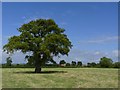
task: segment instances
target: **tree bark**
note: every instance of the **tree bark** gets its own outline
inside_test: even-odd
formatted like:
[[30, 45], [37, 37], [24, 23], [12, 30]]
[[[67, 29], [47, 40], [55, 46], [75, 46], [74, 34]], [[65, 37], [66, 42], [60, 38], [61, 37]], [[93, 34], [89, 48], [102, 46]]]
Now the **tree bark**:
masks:
[[34, 55], [35, 63], [35, 73], [40, 73], [41, 71], [41, 66], [40, 57], [41, 59], [40, 55], [35, 53]]
[[35, 73], [40, 73], [41, 71], [41, 67], [35, 67]]

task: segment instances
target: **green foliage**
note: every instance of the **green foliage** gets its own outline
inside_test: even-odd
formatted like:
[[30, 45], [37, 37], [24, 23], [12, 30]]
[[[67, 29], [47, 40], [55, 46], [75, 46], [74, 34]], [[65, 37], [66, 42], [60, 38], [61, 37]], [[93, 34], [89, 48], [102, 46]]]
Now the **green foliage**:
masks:
[[88, 67], [90, 67], [90, 63], [88, 61], [87, 66]]
[[26, 55], [25, 58], [26, 59], [28, 60], [27, 65], [32, 66], [36, 65], [35, 64], [33, 56], [30, 56]]
[[58, 63], [61, 64], [66, 64], [65, 60], [62, 60]]
[[78, 61], [77, 64], [77, 66], [82, 66], [82, 62], [80, 61]]
[[112, 67], [112, 63], [113, 63], [112, 59], [105, 57], [103, 57], [101, 58], [99, 63], [101, 67], [106, 68]]
[[66, 63], [66, 66], [70, 66], [70, 63]]
[[17, 30], [21, 33], [20, 34], [19, 36], [14, 36], [10, 38], [9, 39], [7, 44], [3, 46], [4, 51], [7, 51], [7, 53], [14, 53], [14, 52], [19, 50], [23, 52], [23, 53], [32, 52], [32, 55], [27, 57], [28, 61], [28, 64], [32, 64], [31, 65], [35, 64], [36, 68], [37, 67], [41, 65], [45, 65], [44, 64], [49, 61], [53, 61], [54, 63], [53, 56], [58, 56], [59, 54], [64, 55], [68, 55], [69, 52], [72, 46], [71, 43], [67, 37], [68, 36], [64, 34], [65, 29], [59, 28], [57, 24], [51, 19], [38, 19], [28, 22], [30, 23], [24, 24]]
[[97, 67], [97, 64], [94, 62], [90, 63], [87, 63], [87, 66], [90, 67]]
[[114, 64], [114, 68], [120, 68], [120, 62], [115, 62]]
[[74, 61], [71, 62], [72, 66], [76, 66], [76, 62]]
[[11, 66], [12, 62], [12, 58], [11, 57], [7, 57], [6, 60], [6, 64], [7, 66]]

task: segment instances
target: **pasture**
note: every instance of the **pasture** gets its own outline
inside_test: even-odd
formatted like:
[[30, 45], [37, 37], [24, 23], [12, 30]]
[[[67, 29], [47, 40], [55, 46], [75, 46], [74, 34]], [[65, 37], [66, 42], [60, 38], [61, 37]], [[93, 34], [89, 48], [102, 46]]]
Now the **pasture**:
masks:
[[34, 69], [35, 68], [3, 68], [2, 71], [2, 88], [117, 88], [118, 86], [118, 69], [102, 68], [42, 68], [42, 71], [44, 72], [40, 73], [36, 74], [37, 73], [33, 73]]

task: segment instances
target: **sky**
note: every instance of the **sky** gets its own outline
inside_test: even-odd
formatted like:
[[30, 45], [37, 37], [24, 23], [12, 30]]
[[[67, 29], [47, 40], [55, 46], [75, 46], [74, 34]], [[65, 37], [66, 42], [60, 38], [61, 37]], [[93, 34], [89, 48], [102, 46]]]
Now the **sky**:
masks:
[[[21, 3], [23, 2], [10, 2], [3, 2], [2, 5], [2, 46], [6, 44], [8, 42], [8, 38], [14, 35], [18, 35], [20, 34], [17, 30], [22, 24], [27, 23], [32, 20], [34, 20], [39, 18], [46, 19], [53, 19], [59, 26], [60, 27], [65, 29], [65, 34], [67, 35], [73, 46], [70, 52], [69, 51], [69, 56], [61, 56], [61, 58], [59, 58], [55, 57], [54, 59], [58, 62], [63, 59], [67, 62], [76, 61], [82, 61], [83, 63], [94, 62], [99, 62], [100, 58], [104, 56], [109, 57], [107, 58], [112, 58], [113, 61], [118, 61], [118, 38], [119, 40], [118, 33], [118, 3], [116, 2], [104, 2], [100, 3], [96, 2], [84, 2], [74, 3], [66, 2], [62, 3], [62, 2], [57, 3], [53, 2], [38, 2], [40, 3], [27, 2]], [[13, 56], [12, 54], [13, 63], [24, 63], [26, 62], [24, 58], [25, 55], [20, 52], [16, 52]], [[8, 56], [4, 51], [2, 54], [2, 63], [6, 63], [6, 57]]]

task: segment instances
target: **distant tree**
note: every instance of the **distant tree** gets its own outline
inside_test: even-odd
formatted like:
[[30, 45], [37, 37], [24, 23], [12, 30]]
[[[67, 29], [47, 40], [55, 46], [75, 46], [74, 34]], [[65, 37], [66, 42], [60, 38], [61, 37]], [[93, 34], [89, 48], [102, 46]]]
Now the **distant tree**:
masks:
[[87, 67], [91, 67], [91, 65], [88, 61], [87, 66]]
[[94, 67], [99, 68], [101, 67], [99, 63], [96, 63], [96, 66]]
[[58, 63], [61, 64], [66, 64], [65, 60], [62, 60]]
[[105, 57], [103, 57], [101, 58], [99, 63], [101, 67], [106, 68], [112, 67], [112, 63], [113, 63], [112, 59]]
[[20, 66], [20, 64], [16, 64], [16, 66]]
[[72, 66], [76, 66], [76, 62], [74, 61], [71, 62]]
[[52, 65], [57, 65], [56, 61], [55, 61], [51, 58], [50, 62], [54, 64]]
[[87, 67], [96, 67], [97, 64], [94, 62], [90, 62], [92, 63], [87, 63]]
[[94, 62], [91, 63], [92, 67], [96, 67], [97, 64]]
[[24, 53], [31, 52], [32, 54], [31, 56], [33, 59], [28, 58], [28, 62], [30, 62], [30, 64], [34, 63], [35, 71], [37, 73], [41, 72], [41, 67], [47, 62], [53, 60], [54, 55], [55, 56], [64, 55], [68, 55], [69, 52], [72, 47], [72, 45], [66, 34], [64, 34], [64, 29], [59, 27], [55, 22], [54, 20], [50, 19], [36, 19], [38, 20], [33, 20], [27, 23], [22, 25], [18, 30], [20, 33], [20, 35], [18, 36], [13, 36], [8, 39], [8, 43], [7, 44], [3, 46], [3, 50], [6, 51], [8, 52], [6, 53], [14, 53], [15, 51], [19, 51], [19, 50]]
[[66, 63], [66, 66], [70, 66], [70, 63]]
[[113, 66], [115, 68], [120, 68], [120, 62], [115, 62]]
[[80, 61], [78, 61], [77, 64], [77, 66], [82, 66], [82, 62]]
[[11, 57], [7, 57], [6, 60], [6, 64], [7, 66], [11, 66], [12, 62], [12, 58]]
[[33, 56], [29, 56], [27, 55], [26, 54], [25, 59], [27, 59], [28, 62], [27, 63], [28, 66], [32, 66], [35, 65], [34, 59]]

